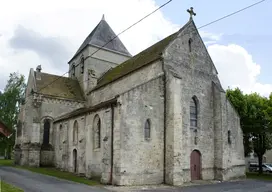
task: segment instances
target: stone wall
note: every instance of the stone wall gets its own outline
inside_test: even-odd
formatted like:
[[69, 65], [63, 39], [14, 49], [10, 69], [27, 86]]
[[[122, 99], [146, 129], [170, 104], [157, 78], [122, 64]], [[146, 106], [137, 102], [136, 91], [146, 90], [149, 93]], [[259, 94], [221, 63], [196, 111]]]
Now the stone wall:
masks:
[[[83, 50], [81, 54], [78, 54], [71, 62], [70, 60], [69, 68], [70, 70], [73, 64], [77, 66], [75, 70], [75, 75], [79, 81], [81, 86], [86, 94], [91, 88], [93, 88], [96, 84], [96, 80], [107, 71], [110, 69], [127, 60], [129, 57], [115, 52], [103, 49], [101, 49], [97, 51], [98, 48], [93, 46], [88, 46]], [[84, 58], [85, 59], [84, 64], [84, 73], [81, 73], [81, 67], [80, 63], [82, 58]], [[89, 75], [91, 69], [93, 71], [95, 75], [95, 76], [93, 80], [90, 74]], [[72, 69], [69, 73], [69, 77], [72, 77], [71, 72], [72, 74]]]
[[[217, 71], [193, 22], [189, 22], [186, 27], [181, 30], [177, 37], [164, 52], [164, 64], [167, 76], [166, 95], [166, 105], [167, 109], [166, 130], [168, 130], [166, 134], [166, 182], [170, 184], [179, 185], [185, 182], [191, 181], [190, 164], [190, 156], [193, 150], [199, 151], [201, 155], [202, 168], [201, 179], [206, 180], [215, 179], [214, 167], [220, 168], [224, 167], [224, 162], [231, 160], [226, 158], [226, 154], [230, 155], [234, 160], [227, 165], [226, 169], [231, 167], [240, 166], [243, 158], [243, 144], [238, 142], [243, 140], [241, 136], [241, 130], [237, 120], [238, 117], [227, 101], [223, 102], [222, 89], [220, 82], [217, 75]], [[190, 102], [193, 97], [197, 100], [197, 113], [198, 123], [197, 127], [190, 127]], [[233, 137], [233, 145], [231, 150], [228, 149], [226, 134], [230, 128], [238, 137]], [[213, 88], [214, 83], [220, 91], [214, 95]], [[235, 169], [234, 175], [240, 175], [244, 172], [237, 173], [242, 169]], [[229, 123], [226, 126], [217, 126], [223, 122]], [[228, 105], [228, 110], [221, 107], [223, 104]], [[227, 179], [232, 174], [225, 174]], [[218, 103], [217, 109], [214, 105], [214, 102]], [[189, 45], [189, 39], [191, 42], [191, 52]], [[216, 118], [217, 114], [221, 114]]]
[[120, 95], [134, 88], [159, 76], [163, 74], [161, 61], [156, 61], [154, 63], [144, 67], [132, 73], [102, 87], [92, 92], [91, 93], [88, 97], [88, 104], [89, 106], [93, 106], [105, 101], [112, 99], [117, 95]]
[[[190, 165], [190, 156], [193, 150], [197, 150], [201, 153], [202, 166], [202, 173], [201, 177], [205, 180], [214, 178], [214, 144], [213, 113], [212, 80], [217, 80], [216, 70], [194, 25], [191, 21], [170, 45], [164, 53], [164, 62], [167, 75], [166, 97], [167, 113], [166, 127], [167, 133], [166, 143], [167, 147], [166, 162], [166, 182], [170, 184], [178, 185], [191, 180]], [[197, 112], [198, 122], [197, 127], [190, 127], [190, 102], [194, 96], [197, 102]], [[189, 50], [189, 38], [192, 42], [191, 47], [191, 53]]]
[[[119, 169], [120, 178], [119, 185], [133, 185], [156, 184], [163, 183], [164, 153], [164, 148], [163, 144], [164, 136], [164, 101], [163, 80], [162, 76], [157, 78], [136, 87], [121, 95], [120, 98], [120, 103], [121, 117], [119, 126], [120, 126], [121, 141], [120, 162], [121, 166]], [[151, 130], [151, 135], [149, 139], [145, 139], [144, 132], [145, 124], [148, 119], [150, 120]]]
[[[112, 127], [111, 114], [112, 114], [110, 108], [107, 108], [103, 109], [99, 109], [87, 115], [87, 132], [86, 138], [87, 136], [86, 155], [86, 173], [88, 177], [101, 177], [101, 181], [104, 183], [109, 183], [111, 175], [110, 171], [111, 161], [111, 131]], [[95, 116], [97, 118], [99, 117], [101, 121], [100, 138], [100, 146], [99, 148], [95, 148], [94, 141], [95, 143], [94, 134], [95, 130], [94, 129], [95, 125], [94, 124], [94, 120]]]
[[[55, 147], [55, 157], [54, 163], [56, 167], [61, 169], [65, 171], [74, 172], [76, 167], [76, 173], [80, 175], [85, 175], [86, 171], [85, 169], [86, 165], [86, 155], [85, 157], [86, 149], [86, 131], [87, 133], [86, 124], [86, 119], [85, 114], [71, 119], [62, 121], [54, 124], [54, 135], [55, 135], [54, 139], [56, 144]], [[78, 126], [77, 125], [78, 130], [77, 133], [78, 137], [73, 141], [74, 135], [73, 137], [76, 121]], [[74, 161], [75, 157], [77, 158], [76, 166]], [[76, 157], [73, 151], [76, 150]]]

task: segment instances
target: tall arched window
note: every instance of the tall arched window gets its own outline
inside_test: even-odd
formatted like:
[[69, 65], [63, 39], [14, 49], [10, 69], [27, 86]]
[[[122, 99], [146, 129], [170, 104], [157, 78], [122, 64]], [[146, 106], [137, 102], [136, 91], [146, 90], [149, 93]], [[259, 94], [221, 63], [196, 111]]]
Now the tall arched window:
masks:
[[195, 97], [193, 97], [192, 99], [191, 97], [190, 106], [190, 126], [193, 127], [197, 127], [197, 117], [198, 119], [197, 115], [197, 111], [198, 113], [197, 108], [197, 101]]
[[73, 127], [73, 142], [75, 145], [78, 141], [78, 123], [79, 122], [75, 121]]
[[83, 75], [84, 71], [84, 60], [85, 62], [84, 57], [82, 57], [81, 60], [81, 72]]
[[95, 149], [100, 148], [101, 136], [101, 121], [98, 115], [97, 114], [94, 118], [93, 126], [94, 134], [94, 147]]
[[189, 50], [190, 53], [192, 50], [192, 39], [190, 38], [188, 42]]
[[144, 135], [145, 139], [150, 139], [151, 135], [151, 123], [149, 119], [147, 119], [145, 123], [144, 130]]
[[50, 130], [50, 120], [49, 119], [45, 119], [44, 122], [44, 129], [43, 140], [43, 144], [49, 144], [49, 140]]

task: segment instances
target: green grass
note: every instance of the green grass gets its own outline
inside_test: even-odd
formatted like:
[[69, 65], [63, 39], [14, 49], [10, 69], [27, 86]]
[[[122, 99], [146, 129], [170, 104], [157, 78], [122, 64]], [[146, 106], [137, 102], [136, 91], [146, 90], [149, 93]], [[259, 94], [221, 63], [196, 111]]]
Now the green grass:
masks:
[[0, 160], [0, 167], [1, 165], [6, 166], [11, 166], [16, 168], [28, 170], [33, 172], [42, 174], [52, 176], [63, 179], [71, 181], [88, 185], [100, 185], [100, 183], [99, 182], [95, 180], [91, 180], [84, 177], [80, 177], [72, 173], [68, 172], [61, 171], [55, 168], [48, 168], [42, 167], [36, 168], [32, 167], [20, 166], [16, 166], [13, 164], [13, 160]]
[[2, 181], [1, 182], [1, 187], [0, 192], [2, 190], [4, 192], [22, 192], [24, 191], [20, 189], [13, 186]]
[[0, 161], [0, 165], [7, 166], [13, 166], [14, 164], [13, 165], [13, 160], [7, 160], [1, 159]]
[[272, 174], [270, 174], [264, 173], [260, 175], [257, 173], [246, 173], [247, 178], [250, 179], [265, 180], [271, 180], [272, 182]]

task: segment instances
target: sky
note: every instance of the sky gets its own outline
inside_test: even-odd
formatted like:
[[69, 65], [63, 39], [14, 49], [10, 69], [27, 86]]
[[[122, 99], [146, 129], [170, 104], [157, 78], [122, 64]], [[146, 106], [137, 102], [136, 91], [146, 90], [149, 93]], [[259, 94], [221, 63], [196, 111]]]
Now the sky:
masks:
[[[30, 68], [35, 68], [41, 64], [43, 72], [61, 75], [68, 71], [68, 62], [80, 45], [101, 19], [104, 13], [105, 18], [116, 34], [122, 31], [167, 1], [167, 0], [80, 0], [75, 1], [69, 0], [42, 0], [38, 1], [32, 0], [10, 0], [0, 5], [0, 90], [3, 90], [10, 73], [18, 72], [28, 77]], [[266, 1], [230, 17], [199, 29], [200, 34], [203, 39], [219, 73], [219, 77], [224, 88], [231, 88], [238, 87], [247, 93], [256, 92], [267, 97], [272, 91], [272, 79], [270, 75], [271, 68], [270, 46], [272, 42], [272, 22], [269, 18], [270, 7], [272, 7], [272, 0]], [[226, 1], [210, 0], [173, 0], [157, 12], [130, 29], [119, 37], [132, 55], [139, 52], [181, 28], [189, 20], [189, 14], [185, 11], [192, 6], [197, 15], [193, 18], [198, 28], [199, 27], [254, 3], [259, 0], [230, 0]]]

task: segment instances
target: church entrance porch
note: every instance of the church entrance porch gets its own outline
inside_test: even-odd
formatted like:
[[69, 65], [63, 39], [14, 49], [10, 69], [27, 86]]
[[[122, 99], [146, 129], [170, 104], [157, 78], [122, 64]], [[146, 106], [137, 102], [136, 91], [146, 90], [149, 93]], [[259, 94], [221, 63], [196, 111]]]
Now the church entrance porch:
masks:
[[73, 162], [74, 170], [73, 168], [75, 174], [76, 172], [77, 174], [77, 151], [75, 148], [73, 151]]
[[192, 181], [197, 180], [201, 180], [201, 153], [197, 150], [193, 150], [195, 151], [192, 151], [190, 158], [190, 165], [191, 175], [191, 179]]

